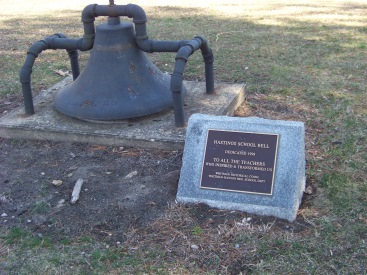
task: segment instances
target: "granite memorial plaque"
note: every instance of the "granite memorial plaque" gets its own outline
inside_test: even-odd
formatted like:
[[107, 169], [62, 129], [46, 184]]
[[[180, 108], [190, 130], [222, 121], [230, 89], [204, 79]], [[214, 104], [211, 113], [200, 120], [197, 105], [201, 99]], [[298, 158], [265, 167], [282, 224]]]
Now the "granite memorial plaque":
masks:
[[261, 215], [273, 216], [293, 221], [296, 217], [305, 187], [305, 161], [304, 124], [300, 122], [262, 119], [254, 117], [244, 118], [195, 114], [190, 117], [187, 130], [182, 166], [176, 200], [181, 203], [204, 203], [210, 206], [230, 210], [239, 210]]

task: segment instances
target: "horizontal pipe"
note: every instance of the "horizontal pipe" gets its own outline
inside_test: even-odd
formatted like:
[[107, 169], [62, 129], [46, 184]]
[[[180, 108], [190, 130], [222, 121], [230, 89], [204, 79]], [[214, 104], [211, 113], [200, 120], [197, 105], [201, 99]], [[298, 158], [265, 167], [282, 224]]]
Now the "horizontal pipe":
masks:
[[[140, 6], [134, 4], [122, 5], [101, 5], [93, 4], [85, 7], [82, 12], [82, 23], [91, 23], [95, 21], [95, 17], [102, 16], [108, 16], [113, 17], [122, 16], [126, 16], [133, 19], [133, 23], [140, 26], [136, 26], [136, 33], [137, 37], [145, 37], [147, 36], [145, 24], [147, 20], [145, 12]], [[85, 34], [92, 34], [87, 31]]]
[[183, 46], [190, 41], [186, 40], [178, 41], [163, 41], [144, 39], [136, 39], [136, 43], [139, 49], [149, 53], [158, 52], [176, 52]]
[[144, 11], [140, 6], [132, 4], [124, 5], [99, 5], [95, 4], [93, 5], [89, 5], [83, 10], [82, 15], [82, 21], [85, 26], [84, 31], [86, 35], [94, 35], [94, 26], [92, 29], [91, 27], [87, 28], [87, 24], [89, 24], [95, 20], [95, 17], [102, 16], [108, 16], [113, 17], [122, 16], [126, 16], [133, 19], [133, 23], [135, 24], [135, 34], [137, 46], [142, 50], [146, 52], [176, 52], [185, 44], [190, 42], [186, 40], [180, 41], [163, 41], [149, 40], [149, 39], [146, 29], [146, 24], [147, 20], [146, 15]]

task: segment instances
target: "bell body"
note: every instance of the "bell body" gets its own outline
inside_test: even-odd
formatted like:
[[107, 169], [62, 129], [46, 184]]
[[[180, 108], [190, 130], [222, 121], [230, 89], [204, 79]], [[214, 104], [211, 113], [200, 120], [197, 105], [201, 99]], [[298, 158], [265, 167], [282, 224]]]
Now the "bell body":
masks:
[[[67, 86], [58, 93], [54, 101], [55, 108], [61, 113], [81, 119], [90, 120], [117, 120], [144, 116], [162, 111], [173, 106], [173, 101], [170, 86], [170, 75], [162, 73], [146, 56], [136, 45], [134, 35], [133, 25], [129, 23], [113, 23], [108, 23], [102, 24], [96, 27], [96, 35], [93, 47], [90, 53], [90, 57], [84, 69], [76, 80]], [[183, 94], [186, 95], [186, 89], [183, 89]]]

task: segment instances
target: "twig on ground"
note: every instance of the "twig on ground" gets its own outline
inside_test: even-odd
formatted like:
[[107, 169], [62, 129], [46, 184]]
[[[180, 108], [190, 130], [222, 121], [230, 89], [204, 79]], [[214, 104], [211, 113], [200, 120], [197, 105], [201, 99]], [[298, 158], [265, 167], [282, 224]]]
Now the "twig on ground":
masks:
[[219, 38], [220, 35], [228, 34], [237, 33], [242, 33], [245, 31], [229, 31], [227, 32], [222, 32], [217, 34], [216, 36], [216, 40], [215, 41], [217, 42]]
[[75, 184], [72, 194], [70, 203], [73, 204], [79, 199], [80, 191], [81, 193], [81, 188], [83, 184], [83, 179], [78, 179], [78, 180]]

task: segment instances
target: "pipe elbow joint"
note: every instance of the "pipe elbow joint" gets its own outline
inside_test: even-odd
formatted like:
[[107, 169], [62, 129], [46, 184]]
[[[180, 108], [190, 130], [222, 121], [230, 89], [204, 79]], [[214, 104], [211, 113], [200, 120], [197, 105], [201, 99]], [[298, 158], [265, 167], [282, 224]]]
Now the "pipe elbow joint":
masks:
[[197, 39], [201, 41], [201, 47], [207, 47], [208, 45], [206, 38], [204, 36], [198, 35], [197, 37], [196, 35], [194, 39]]
[[32, 69], [28, 68], [30, 67], [23, 66], [20, 71], [19, 74], [19, 78], [21, 83], [24, 84], [22, 83], [27, 83], [31, 82], [31, 77]]
[[202, 42], [200, 47], [205, 64], [206, 63], [213, 63], [214, 61], [214, 56], [211, 48], [209, 47], [208, 42], [205, 38], [206, 37], [201, 36], [197, 36], [194, 38], [200, 39]]
[[90, 4], [85, 7], [82, 12], [82, 21], [83, 23], [87, 23], [94, 22], [95, 21], [95, 17], [97, 17], [95, 11], [97, 4]]
[[55, 39], [61, 38], [63, 39], [67, 38], [64, 34], [60, 33], [56, 33], [56, 34], [47, 37], [42, 40], [46, 44], [46, 48], [42, 50], [49, 49], [59, 49], [59, 48]]
[[139, 6], [135, 4], [127, 4], [126, 7], [126, 13], [129, 18], [133, 18], [133, 23], [137, 24], [141, 23], [145, 23], [147, 20], [145, 11]]
[[211, 49], [209, 48], [207, 52], [204, 53], [203, 51], [203, 55], [204, 63], [208, 64], [210, 63], [214, 63], [214, 55]]
[[92, 49], [94, 42], [94, 35], [89, 35], [91, 36], [85, 35], [84, 36], [84, 37], [80, 39], [78, 39], [77, 46], [78, 44], [78, 49], [81, 51], [87, 51]]
[[186, 46], [190, 46], [192, 49], [192, 53], [200, 48], [202, 43], [202, 40], [195, 38], [193, 39], [186, 44]]
[[55, 41], [55, 38], [60, 38], [55, 35], [54, 36], [50, 36], [45, 38], [44, 40], [47, 45], [47, 48], [45, 49], [52, 49], [54, 50], [58, 48]]
[[177, 73], [173, 73], [171, 76], [170, 88], [171, 88], [172, 93], [180, 93], [182, 90], [183, 77], [182, 74]]
[[40, 53], [44, 50], [48, 49], [48, 45], [46, 40], [44, 39], [45, 40], [41, 40], [35, 43], [31, 46], [29, 48], [27, 52], [29, 54], [35, 55], [34, 56], [36, 59]]
[[176, 59], [175, 57], [176, 61], [177, 59], [181, 59], [185, 60], [185, 62], [187, 61], [189, 56], [193, 53], [194, 50], [191, 45], [187, 45], [186, 43], [186, 45], [180, 48], [176, 55]]
[[145, 52], [151, 53], [153, 52], [152, 41], [147, 38], [144, 39], [136, 37], [136, 43], [139, 49]]

